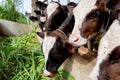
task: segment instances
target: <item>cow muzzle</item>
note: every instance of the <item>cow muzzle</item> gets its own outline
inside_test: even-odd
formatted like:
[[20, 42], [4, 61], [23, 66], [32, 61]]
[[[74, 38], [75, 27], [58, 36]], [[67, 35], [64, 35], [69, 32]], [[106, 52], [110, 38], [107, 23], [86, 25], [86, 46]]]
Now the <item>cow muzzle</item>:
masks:
[[56, 73], [47, 71], [48, 70], [44, 70], [43, 74], [45, 77], [49, 77], [53, 78], [54, 77]]

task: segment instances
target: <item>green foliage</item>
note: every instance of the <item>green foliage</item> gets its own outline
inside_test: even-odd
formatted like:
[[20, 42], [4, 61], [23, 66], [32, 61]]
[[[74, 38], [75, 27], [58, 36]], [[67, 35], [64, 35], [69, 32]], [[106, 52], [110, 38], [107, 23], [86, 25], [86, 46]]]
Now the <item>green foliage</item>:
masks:
[[27, 24], [27, 21], [26, 16], [19, 12], [17, 8], [15, 7], [19, 5], [20, 5], [19, 1], [13, 0], [6, 0], [5, 2], [4, 0], [0, 6], [0, 19], [3, 19], [12, 21], [22, 23]]
[[58, 71], [60, 73], [56, 75], [54, 79], [48, 78], [49, 77], [44, 77], [42, 74], [44, 66], [44, 57], [41, 51], [39, 42], [37, 41], [36, 34], [35, 30], [32, 31], [32, 32], [27, 35], [26, 35], [19, 37], [8, 37], [1, 40], [0, 41], [0, 80], [74, 80], [73, 76], [72, 76], [63, 70], [59, 69]]

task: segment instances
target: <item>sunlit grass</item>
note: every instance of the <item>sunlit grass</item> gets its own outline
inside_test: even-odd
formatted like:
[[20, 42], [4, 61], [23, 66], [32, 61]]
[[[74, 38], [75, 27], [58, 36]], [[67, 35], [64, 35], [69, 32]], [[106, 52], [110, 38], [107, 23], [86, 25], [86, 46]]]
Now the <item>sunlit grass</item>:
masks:
[[0, 5], [0, 19], [2, 19], [16, 22], [26, 24], [28, 24], [26, 16], [22, 13], [19, 12], [19, 9], [16, 8], [22, 4], [21, 0], [2, 0], [1, 4]]
[[34, 30], [27, 35], [26, 35], [19, 37], [7, 37], [1, 40], [0, 41], [0, 80], [72, 80], [74, 79], [72, 75], [68, 74], [68, 73], [61, 69], [58, 70], [59, 74], [57, 74], [57, 76], [53, 79], [46, 77], [45, 78], [42, 74], [44, 66], [44, 57], [42, 53], [40, 48], [40, 44], [37, 39], [36, 37], [36, 33], [35, 28]]

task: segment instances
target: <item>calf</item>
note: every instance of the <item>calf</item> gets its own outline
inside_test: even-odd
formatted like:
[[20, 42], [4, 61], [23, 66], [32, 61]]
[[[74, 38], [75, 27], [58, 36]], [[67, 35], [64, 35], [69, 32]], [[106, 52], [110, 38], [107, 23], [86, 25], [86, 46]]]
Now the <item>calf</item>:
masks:
[[[107, 32], [101, 40], [100, 43], [98, 51], [97, 62], [95, 66], [90, 75], [90, 79], [93, 80], [108, 80], [109, 77], [109, 80], [120, 80], [118, 79], [117, 78], [120, 78], [116, 76], [116, 78], [115, 77], [116, 74], [115, 73], [114, 75], [112, 74], [116, 72], [111, 71], [114, 69], [112, 67], [114, 66], [116, 69], [117, 65], [116, 64], [119, 64], [120, 54], [120, 52], [117, 52], [117, 54], [113, 49], [117, 47], [118, 46], [120, 46], [120, 34], [119, 36], [120, 32], [120, 21], [118, 20], [114, 20], [114, 21]], [[111, 68], [113, 69], [110, 71], [112, 72], [106, 72], [109, 71], [110, 67]], [[116, 61], [115, 64], [114, 63], [114, 61]], [[112, 61], [110, 62], [107, 61]], [[113, 53], [115, 52], [115, 54]], [[104, 70], [103, 68], [104, 66]], [[118, 60], [118, 63], [117, 62]]]
[[[97, 33], [103, 29], [107, 32], [101, 40], [100, 43], [98, 53], [97, 62], [95, 67], [90, 75], [91, 80], [98, 80], [97, 76], [98, 77], [99, 77], [99, 80], [102, 80], [100, 77], [99, 73], [101, 73], [99, 68], [101, 63], [103, 63], [100, 61], [103, 61], [107, 56], [109, 52], [110, 54], [112, 50], [116, 47], [120, 45], [120, 35], [119, 37], [120, 31], [120, 25], [118, 19], [117, 21], [120, 8], [120, 0], [90, 0], [91, 2], [91, 4], [84, 4], [87, 3], [87, 0], [81, 0], [77, 7], [74, 9], [75, 21], [75, 25], [73, 30], [72, 33], [69, 38], [69, 42], [75, 46], [79, 46], [83, 45], [87, 43], [87, 39], [89, 39], [89, 36], [93, 34], [93, 33]], [[108, 80], [109, 79], [105, 79], [103, 80]]]
[[47, 6], [48, 5], [43, 2], [39, 1], [37, 1], [36, 4], [37, 10], [34, 10], [35, 14], [36, 12], [36, 17], [34, 16], [30, 16], [29, 19], [34, 22], [38, 22], [39, 26], [43, 32], [44, 25], [46, 20], [45, 10]]
[[46, 5], [45, 2], [47, 0], [42, 1], [44, 2], [38, 1], [36, 3], [37, 8], [38, 6], [38, 10], [33, 11], [35, 12], [37, 17], [40, 19], [41, 23], [42, 27], [43, 26], [46, 20], [46, 16], [45, 11], [47, 7], [47, 3]]
[[[71, 47], [72, 49], [71, 44], [70, 46], [67, 42], [67, 38], [70, 33], [72, 30], [74, 24], [74, 20], [73, 16], [68, 17], [65, 21], [65, 22], [62, 26], [62, 27], [64, 26], [66, 27], [62, 28], [61, 27], [58, 29], [49, 33], [49, 32], [46, 34], [45, 35], [43, 43], [42, 47], [43, 45], [43, 48], [42, 48], [44, 55], [45, 53], [45, 61], [46, 63], [45, 68], [46, 66], [44, 73], [44, 74], [49, 75], [53, 74], [51, 73], [56, 73], [58, 68], [59, 68], [60, 65], [64, 62], [66, 58], [72, 55]], [[66, 22], [67, 19], [69, 22]]]
[[[65, 6], [60, 5], [58, 2], [50, 2], [46, 8], [45, 11], [44, 16], [45, 14], [46, 20], [43, 25], [40, 26], [42, 26], [42, 30], [46, 31], [47, 30], [52, 31], [58, 28], [58, 26], [60, 26], [63, 22], [67, 16], [68, 12], [67, 14], [68, 10], [67, 12], [67, 7]], [[39, 17], [41, 13], [40, 11], [35, 11], [37, 15], [37, 17], [33, 17], [31, 18], [35, 21], [38, 21], [39, 25], [41, 22]]]
[[[111, 71], [111, 73], [109, 74], [107, 74], [107, 70], [103, 71], [105, 70], [104, 69], [108, 68], [112, 67], [111, 66], [113, 67], [115, 65], [110, 62], [109, 63], [108, 60], [109, 59], [109, 61], [111, 61], [113, 60], [109, 58], [109, 54], [110, 55], [112, 55], [114, 51], [112, 52], [113, 49], [120, 45], [120, 35], [119, 37], [120, 31], [119, 33], [120, 27], [120, 20], [119, 22], [120, 16], [120, 0], [115, 0], [113, 3], [112, 0], [102, 1], [104, 0], [100, 0], [98, 1], [102, 6], [102, 4], [106, 5], [106, 6], [110, 11], [112, 15], [111, 15], [113, 20], [110, 24], [110, 27], [106, 33], [101, 40], [100, 43], [98, 51], [97, 63], [96, 64], [90, 75], [90, 79], [93, 80], [107, 80], [107, 78], [110, 78], [110, 80], [119, 80], [119, 77], [116, 76], [116, 78], [114, 78], [116, 74], [112, 76], [112, 73], [115, 73]], [[104, 73], [105, 75], [104, 77], [101, 73]], [[103, 70], [103, 68], [101, 67], [105, 67]], [[104, 64], [105, 62], [106, 64], [106, 65]], [[119, 52], [118, 53], [119, 55]], [[117, 58], [116, 59], [117, 61]], [[108, 64], [110, 65], [107, 65]]]
[[68, 37], [72, 30], [74, 25], [74, 17], [71, 12], [71, 11], [73, 8], [74, 7], [77, 5], [72, 6], [74, 5], [71, 6], [72, 9], [68, 9], [68, 12], [70, 12], [68, 15], [68, 16], [65, 20], [59, 27], [59, 28], [53, 31], [51, 31], [47, 30], [45, 33], [45, 34], [42, 46], [42, 50], [45, 56], [45, 67], [44, 74], [47, 76], [52, 76], [50, 77], [54, 76], [54, 75], [57, 71], [57, 70], [62, 63], [70, 56], [72, 55], [74, 47], [68, 43]]

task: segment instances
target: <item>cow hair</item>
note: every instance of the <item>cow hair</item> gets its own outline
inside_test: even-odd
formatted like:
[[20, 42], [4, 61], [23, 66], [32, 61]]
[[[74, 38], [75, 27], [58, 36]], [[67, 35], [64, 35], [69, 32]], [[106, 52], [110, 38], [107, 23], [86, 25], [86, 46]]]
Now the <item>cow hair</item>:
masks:
[[112, 50], [110, 54], [108, 54], [109, 56], [103, 61], [102, 62], [100, 65], [99, 76], [98, 75], [98, 80], [120, 80], [120, 76], [119, 78], [120, 72], [120, 46], [116, 47], [114, 50], [113, 48], [113, 52]]

